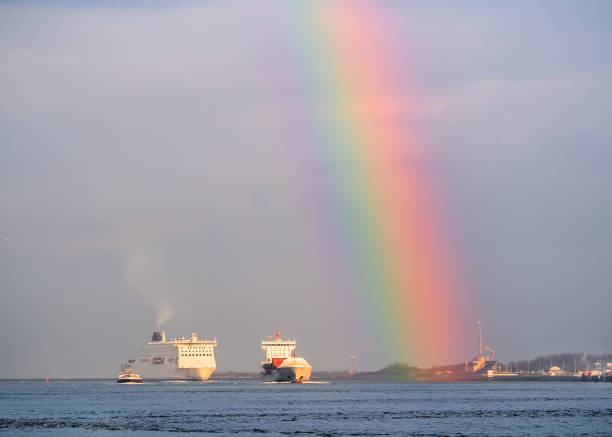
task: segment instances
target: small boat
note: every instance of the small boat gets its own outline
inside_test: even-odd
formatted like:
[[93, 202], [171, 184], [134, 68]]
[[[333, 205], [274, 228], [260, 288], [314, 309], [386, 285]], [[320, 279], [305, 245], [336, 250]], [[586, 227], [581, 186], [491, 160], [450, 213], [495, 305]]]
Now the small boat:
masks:
[[117, 383], [142, 383], [142, 379], [141, 376], [136, 373], [129, 368], [124, 366], [119, 374], [117, 379]]

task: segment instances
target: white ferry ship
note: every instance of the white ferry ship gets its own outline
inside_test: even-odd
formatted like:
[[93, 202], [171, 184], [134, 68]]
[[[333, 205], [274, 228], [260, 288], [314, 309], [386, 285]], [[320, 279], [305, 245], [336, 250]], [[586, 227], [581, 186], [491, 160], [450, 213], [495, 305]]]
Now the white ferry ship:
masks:
[[302, 382], [309, 381], [312, 369], [311, 365], [303, 358], [295, 356], [296, 343], [295, 340], [283, 340], [279, 330], [277, 330], [274, 339], [271, 335], [267, 340], [262, 340], [261, 347], [266, 353], [266, 359], [261, 362], [263, 371], [262, 376], [264, 379], [268, 379], [279, 382]]
[[202, 340], [198, 338], [197, 333], [192, 333], [190, 338], [172, 338], [167, 342], [165, 332], [153, 332], [152, 340], [140, 352], [138, 359], [129, 361], [131, 366], [143, 379], [172, 380], [184, 379], [197, 380], [207, 380], [217, 367], [214, 355], [214, 349], [217, 345], [217, 340]]

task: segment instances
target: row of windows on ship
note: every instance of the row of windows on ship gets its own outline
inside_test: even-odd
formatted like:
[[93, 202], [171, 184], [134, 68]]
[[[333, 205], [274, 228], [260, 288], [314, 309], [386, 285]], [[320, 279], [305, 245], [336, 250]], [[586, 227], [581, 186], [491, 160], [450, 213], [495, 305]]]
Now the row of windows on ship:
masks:
[[[204, 356], [213, 356], [213, 354], [181, 354], [181, 357]], [[169, 357], [168, 360], [169, 363], [178, 362], [178, 357]], [[150, 361], [148, 358], [141, 358], [139, 361], [142, 363]], [[160, 359], [164, 359], [160, 357], [156, 357], [154, 358], [150, 360], [155, 361], [156, 359]]]

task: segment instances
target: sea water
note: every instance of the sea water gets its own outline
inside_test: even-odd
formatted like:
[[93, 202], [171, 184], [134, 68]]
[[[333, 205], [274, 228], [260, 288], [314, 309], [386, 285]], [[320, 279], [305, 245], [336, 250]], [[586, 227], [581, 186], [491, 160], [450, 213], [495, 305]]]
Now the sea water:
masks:
[[612, 383], [568, 382], [338, 382], [299, 384], [270, 384], [254, 381], [160, 382], [126, 385], [107, 380], [81, 380], [21, 381], [0, 381], [0, 435], [166, 435], [176, 433], [193, 433], [223, 435], [317, 435], [324, 436], [347, 435], [359, 436], [402, 435], [430, 436], [445, 435], [497, 436], [612, 435]]

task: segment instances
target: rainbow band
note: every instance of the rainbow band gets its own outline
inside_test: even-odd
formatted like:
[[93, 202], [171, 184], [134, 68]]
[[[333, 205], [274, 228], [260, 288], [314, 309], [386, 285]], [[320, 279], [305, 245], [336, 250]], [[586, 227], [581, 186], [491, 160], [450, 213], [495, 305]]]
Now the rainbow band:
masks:
[[443, 359], [453, 352], [453, 328], [457, 320], [455, 306], [457, 297], [452, 272], [445, 257], [447, 251], [442, 243], [432, 195], [429, 191], [425, 149], [408, 127], [407, 118], [412, 100], [395, 74], [398, 70], [384, 50], [391, 46], [383, 15], [373, 7], [374, 3], [334, 1], [330, 2], [302, 2], [296, 14], [301, 26], [301, 49], [308, 59], [306, 80], [309, 85], [310, 105], [317, 132], [314, 142], [319, 143], [317, 160], [331, 168], [323, 202], [331, 229], [326, 235], [335, 234], [335, 251], [349, 260], [342, 265], [348, 295], [358, 293], [379, 341], [390, 358], [431, 363]]

